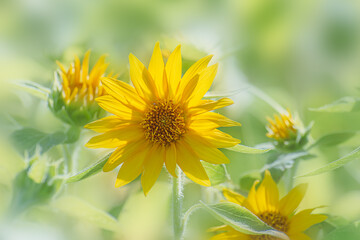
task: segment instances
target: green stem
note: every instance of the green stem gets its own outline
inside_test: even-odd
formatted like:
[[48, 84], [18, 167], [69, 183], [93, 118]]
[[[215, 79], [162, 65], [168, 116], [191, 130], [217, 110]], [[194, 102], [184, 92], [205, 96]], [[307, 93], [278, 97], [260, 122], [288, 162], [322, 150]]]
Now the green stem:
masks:
[[183, 193], [184, 175], [182, 171], [177, 166], [176, 173], [178, 177], [177, 178], [173, 178], [173, 222], [174, 240], [181, 240], [182, 238], [183, 232], [182, 213]]
[[289, 168], [288, 177], [289, 175], [288, 180], [288, 185], [287, 187], [288, 191], [291, 191], [292, 187], [293, 189], [294, 181], [294, 177], [296, 174], [299, 163], [299, 160], [295, 160], [294, 163], [293, 167], [290, 170]]
[[66, 144], [63, 144], [62, 146], [63, 156], [65, 161], [65, 165], [66, 167], [65, 172], [67, 175], [71, 175], [72, 173], [72, 167], [73, 167], [71, 154], [69, 148], [70, 147]]

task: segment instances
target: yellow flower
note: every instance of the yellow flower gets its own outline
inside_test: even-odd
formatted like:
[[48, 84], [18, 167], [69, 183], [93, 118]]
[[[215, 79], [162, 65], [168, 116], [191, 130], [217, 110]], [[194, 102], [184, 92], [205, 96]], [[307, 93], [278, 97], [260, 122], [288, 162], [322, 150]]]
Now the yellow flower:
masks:
[[[227, 189], [224, 189], [223, 194], [228, 201], [241, 205], [249, 210], [270, 226], [287, 234], [290, 240], [312, 240], [303, 232], [311, 226], [325, 220], [327, 216], [319, 214], [312, 214], [314, 209], [308, 209], [295, 213], [297, 208], [304, 196], [307, 188], [307, 184], [301, 184], [292, 189], [286, 196], [279, 200], [279, 191], [277, 185], [273, 180], [269, 171], [266, 170], [264, 179], [258, 188], [256, 188], [259, 182], [258, 180], [254, 183], [249, 193], [247, 198], [237, 193]], [[248, 235], [237, 231], [231, 227], [226, 225], [221, 226], [210, 229], [210, 231], [225, 231], [211, 238], [211, 240], [228, 240], [232, 239], [251, 240], [277, 240], [277, 238], [267, 235]]]
[[278, 141], [291, 139], [292, 137], [296, 137], [297, 129], [295, 121], [292, 116], [289, 110], [285, 113], [280, 113], [280, 117], [276, 115], [274, 115], [274, 120], [268, 117], [267, 119], [270, 124], [267, 127], [268, 132], [266, 135], [267, 137], [272, 138]]
[[[108, 66], [105, 62], [105, 55], [101, 56], [97, 63], [94, 65], [89, 74], [89, 63], [90, 51], [87, 51], [82, 62], [82, 64], [77, 56], [75, 56], [75, 62], [71, 64], [67, 71], [61, 63], [57, 61], [57, 63], [60, 68], [60, 74], [62, 81], [61, 83], [62, 87], [62, 95], [67, 105], [73, 102], [77, 102], [83, 104], [89, 104], [93, 102], [95, 98], [99, 96], [103, 96], [105, 93], [103, 86], [101, 86], [100, 79], [104, 74]], [[107, 75], [110, 77], [112, 75]]]
[[103, 169], [105, 172], [110, 171], [122, 164], [116, 180], [116, 187], [124, 186], [142, 174], [141, 182], [146, 195], [158, 178], [164, 163], [169, 173], [176, 177], [175, 169], [177, 164], [187, 176], [197, 183], [206, 186], [210, 186], [210, 181], [199, 159], [215, 164], [221, 164], [230, 162], [227, 158], [218, 148], [231, 147], [241, 142], [215, 128], [221, 127], [236, 126], [240, 124], [212, 111], [234, 103], [226, 97], [216, 101], [201, 99], [210, 87], [216, 74], [218, 65], [207, 66], [212, 56], [205, 57], [197, 61], [182, 77], [182, 60], [179, 46], [172, 52], [165, 66], [159, 44], [156, 43], [148, 69], [133, 55], [129, 54], [130, 70], [130, 76], [134, 87], [113, 78], [103, 78], [102, 82], [108, 95], [97, 98], [98, 103], [103, 109], [115, 115], [107, 117], [86, 125], [86, 127], [103, 134], [94, 137], [85, 145], [90, 148], [117, 148], [112, 154]]

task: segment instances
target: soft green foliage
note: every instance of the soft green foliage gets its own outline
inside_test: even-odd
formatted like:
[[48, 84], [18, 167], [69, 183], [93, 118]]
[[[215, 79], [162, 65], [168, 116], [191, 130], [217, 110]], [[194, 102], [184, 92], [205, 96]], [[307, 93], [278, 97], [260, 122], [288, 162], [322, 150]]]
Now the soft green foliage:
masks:
[[269, 226], [248, 210], [242, 206], [229, 202], [225, 202], [227, 203], [222, 203], [209, 205], [202, 203], [205, 209], [209, 211], [212, 215], [225, 224], [230, 226], [238, 231], [247, 234], [263, 235], [262, 234], [273, 236], [282, 239], [289, 239], [285, 234], [274, 229]]
[[273, 149], [271, 148], [260, 148], [250, 147], [243, 145], [239, 144], [233, 147], [227, 148], [229, 150], [242, 153], [251, 154], [259, 154], [268, 152]]
[[217, 164], [213, 164], [205, 162], [202, 162], [203, 165], [207, 174], [208, 175], [212, 186], [214, 186], [225, 182], [229, 180], [226, 170], [226, 166], [222, 164], [221, 165]]
[[77, 218], [81, 220], [87, 221], [103, 229], [115, 231], [118, 227], [118, 223], [116, 219], [112, 216], [106, 212], [99, 209], [80, 199], [75, 197], [68, 196], [59, 199], [54, 202], [53, 205], [56, 208], [69, 215], [69, 216]]
[[67, 179], [67, 183], [71, 183], [83, 180], [94, 175], [98, 173], [102, 170], [103, 166], [105, 165], [111, 154], [109, 154], [107, 155], [92, 165], [85, 169], [75, 175], [70, 177]]
[[[105, 1], [72, 0], [54, 1], [0, 1], [0, 132], [0, 230], [5, 223], [32, 222], [45, 227], [50, 226], [67, 234], [65, 239], [109, 240], [120, 239], [172, 240], [170, 188], [172, 177], [164, 170], [146, 198], [140, 190], [139, 180], [120, 188], [114, 188], [117, 171], [98, 175], [106, 160], [97, 157], [106, 155], [115, 149], [87, 149], [84, 145], [94, 134], [82, 128], [84, 124], [104, 115], [97, 107], [85, 109], [80, 106], [66, 106], [54, 81], [57, 77], [56, 59], [68, 67], [74, 60], [74, 55], [81, 56], [91, 48], [90, 68], [102, 54], [107, 54], [108, 69], [119, 75], [118, 79], [129, 83], [128, 55], [133, 52], [147, 67], [155, 41], [160, 41], [165, 60], [177, 44], [182, 44], [182, 72], [199, 59], [210, 54], [214, 55], [210, 64], [219, 63], [218, 73], [205, 99], [231, 98], [235, 104], [215, 111], [242, 124], [242, 126], [220, 129], [240, 140], [242, 144], [224, 152], [231, 162], [225, 167], [203, 163], [213, 187], [207, 188], [185, 181], [183, 213], [202, 200], [208, 206], [219, 203], [223, 198], [220, 188], [225, 186], [246, 196], [254, 181], [262, 180], [264, 170], [269, 169], [279, 186], [281, 194], [300, 183], [307, 183], [309, 187], [300, 208], [310, 208], [325, 205], [329, 207], [316, 210], [333, 217], [305, 232], [312, 240], [359, 240], [360, 198], [360, 158], [358, 149], [360, 136], [360, 87], [359, 76], [360, 42], [359, 1], [331, 0], [290, 1], [278, 0], [182, 1], [146, 0], [124, 1], [113, 0]], [[303, 130], [290, 144], [280, 144], [266, 137], [266, 118], [287, 110], [299, 116]], [[191, 214], [184, 240], [212, 238], [213, 233], [206, 233], [207, 228], [220, 225], [217, 220], [204, 211], [197, 211]], [[44, 218], [39, 212], [34, 219], [27, 215], [35, 208], [49, 208], [50, 218]], [[17, 213], [18, 218], [7, 221], [8, 210]], [[60, 210], [55, 205], [59, 199], [64, 199]], [[293, 178], [304, 175], [313, 177]], [[0, 239], [6, 239], [0, 231]]]
[[338, 113], [345, 112], [355, 112], [360, 111], [360, 98], [358, 97], [344, 97], [330, 104], [317, 108], [311, 108], [312, 111], [323, 112], [340, 112]]
[[313, 176], [328, 172], [335, 170], [339, 168], [352, 161], [360, 159], [360, 147], [359, 147], [353, 151], [345, 156], [324, 166], [319, 168], [298, 177], [304, 177]]
[[37, 82], [25, 81], [17, 81], [19, 82], [15, 82], [14, 85], [21, 90], [22, 90], [30, 94], [43, 100], [47, 100], [48, 96], [50, 93], [50, 89], [47, 88], [36, 83]]
[[37, 147], [39, 147], [40, 153], [43, 154], [51, 148], [66, 141], [67, 137], [64, 133], [59, 131], [54, 133], [48, 134], [32, 128], [24, 128], [14, 132], [11, 136], [12, 141], [20, 153], [24, 154], [28, 154], [29, 157], [32, 157], [35, 153]]
[[356, 135], [356, 132], [342, 132], [338, 133], [334, 133], [323, 136], [314, 142], [309, 148], [312, 148], [316, 146], [318, 147], [322, 147], [324, 146], [329, 147], [337, 145], [342, 143], [350, 139]]

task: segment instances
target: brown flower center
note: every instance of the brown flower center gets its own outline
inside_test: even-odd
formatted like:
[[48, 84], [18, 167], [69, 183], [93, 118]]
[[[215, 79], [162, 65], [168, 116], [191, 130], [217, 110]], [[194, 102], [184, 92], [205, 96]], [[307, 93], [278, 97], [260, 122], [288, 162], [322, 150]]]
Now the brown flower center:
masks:
[[145, 135], [146, 139], [153, 143], [157, 143], [165, 146], [180, 139], [182, 135], [186, 132], [185, 126], [184, 111], [177, 105], [176, 105], [171, 101], [159, 101], [152, 104], [152, 105], [146, 113], [144, 121], [141, 124], [145, 131]]
[[[287, 232], [288, 230], [289, 224], [288, 219], [286, 216], [282, 216], [280, 213], [276, 212], [264, 212], [260, 214], [259, 213], [258, 217], [270, 226], [277, 230], [281, 231], [282, 232]], [[281, 239], [268, 235], [254, 235], [250, 237], [252, 238], [250, 239], [257, 240], [281, 240]]]

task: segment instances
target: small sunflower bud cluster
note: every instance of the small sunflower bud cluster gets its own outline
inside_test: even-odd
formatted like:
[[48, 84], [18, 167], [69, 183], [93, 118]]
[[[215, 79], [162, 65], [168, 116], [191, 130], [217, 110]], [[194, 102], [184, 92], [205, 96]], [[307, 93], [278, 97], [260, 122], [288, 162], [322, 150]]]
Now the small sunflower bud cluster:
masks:
[[[55, 72], [55, 82], [49, 98], [49, 107], [55, 115], [63, 121], [71, 125], [82, 126], [92, 121], [102, 117], [105, 113], [95, 102], [95, 98], [107, 94], [102, 86], [100, 79], [104, 76], [108, 65], [105, 61], [105, 55], [101, 56], [92, 69], [89, 69], [89, 65], [90, 51], [87, 51], [81, 64], [79, 57], [75, 56], [75, 60], [67, 70], [60, 62], [57, 62], [59, 70]], [[110, 74], [106, 77], [117, 77]]]

